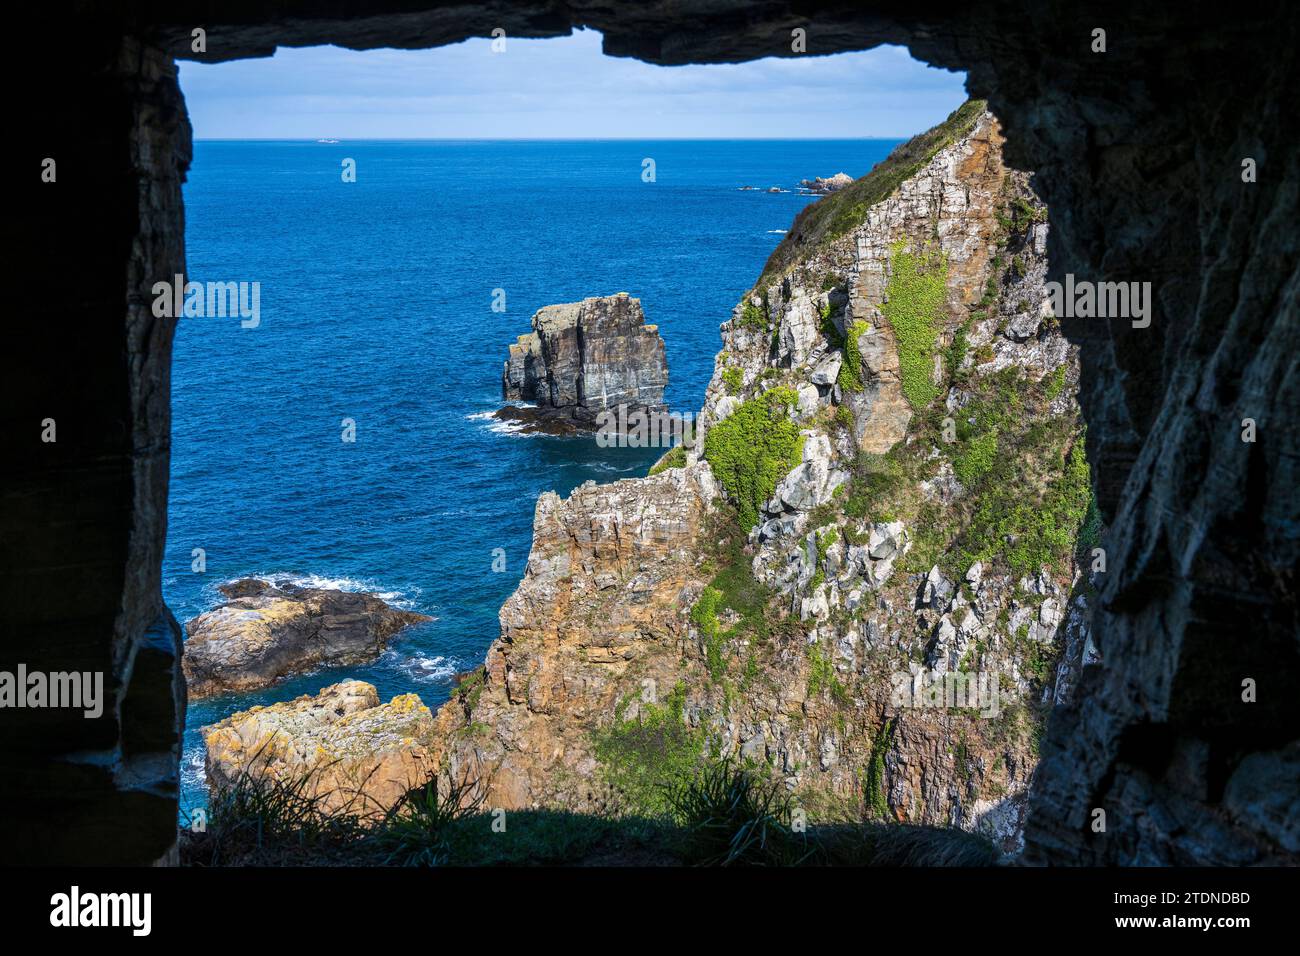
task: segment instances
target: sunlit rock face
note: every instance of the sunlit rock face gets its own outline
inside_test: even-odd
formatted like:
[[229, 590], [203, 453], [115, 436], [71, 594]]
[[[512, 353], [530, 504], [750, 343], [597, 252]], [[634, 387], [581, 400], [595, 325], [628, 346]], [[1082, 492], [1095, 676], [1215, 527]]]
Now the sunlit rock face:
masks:
[[318, 799], [322, 812], [350, 814], [364, 819], [379, 816], [393, 807], [409, 790], [422, 786], [434, 772], [428, 744], [434, 718], [416, 694], [404, 694], [382, 704], [373, 684], [350, 679], [324, 688], [316, 694], [238, 712], [203, 731], [206, 753], [206, 774], [214, 795], [244, 786], [244, 779], [261, 784], [273, 781], [310, 799]]
[[[171, 57], [215, 60], [270, 55], [278, 44], [416, 48], [454, 42], [498, 24], [511, 36], [558, 36], [579, 25], [601, 30], [608, 53], [668, 64], [791, 55], [791, 29], [805, 28], [809, 55], [901, 42], [923, 61], [968, 72], [970, 94], [988, 99], [1004, 126], [1009, 164], [1036, 173], [1035, 186], [1052, 211], [1048, 280], [1151, 281], [1155, 306], [1147, 329], [1122, 320], [1063, 320], [1066, 335], [1081, 348], [1081, 397], [1101, 506], [1110, 528], [1093, 636], [1105, 666], [1084, 668], [1073, 702], [1050, 726], [1032, 790], [1025, 858], [1063, 863], [1234, 862], [1295, 858], [1294, 834], [1273, 807], [1293, 805], [1300, 788], [1293, 767], [1300, 684], [1295, 569], [1300, 558], [1297, 285], [1300, 158], [1287, 136], [1300, 89], [1300, 8], [1278, 1], [1236, 8], [1111, 8], [1103, 25], [1064, 0], [934, 9], [912, 3], [750, 3], [745, 0], [538, 3], [419, 8], [417, 3], [267, 4], [237, 14], [179, 1], [153, 22], [148, 12], [95, 11], [93, 26], [68, 36], [66, 8], [53, 4], [25, 13], [28, 42], [60, 51], [58, 75], [19, 105], [25, 162], [57, 154], [65, 171], [54, 194], [34, 177], [17, 185], [10, 212], [24, 241], [10, 253], [22, 321], [6, 358], [6, 428], [21, 436], [49, 414], [82, 426], [61, 431], [56, 454], [6, 456], [4, 535], [25, 545], [4, 555], [6, 660], [34, 667], [105, 670], [116, 705], [102, 724], [26, 712], [21, 732], [4, 734], [3, 847], [23, 859], [140, 863], [174, 858], [177, 739], [183, 715], [179, 630], [162, 604], [159, 572], [165, 528], [172, 320], [152, 317], [140, 289], [184, 269], [182, 186], [191, 137]], [[207, 53], [193, 53], [191, 30], [206, 24]], [[77, 295], [49, 296], [67, 287], [70, 262], [80, 280]], [[70, 249], [70, 237], [86, 236], [87, 210], [97, 210], [94, 234]], [[1109, 809], [1104, 835], [1089, 826], [1096, 807]], [[1107, 30], [1106, 52], [1094, 52], [1097, 27]], [[1257, 164], [1255, 181], [1242, 182], [1244, 160]], [[1255, 441], [1242, 441], [1243, 419], [1256, 424]], [[102, 758], [73, 765], [74, 752]]]
[[577, 425], [593, 428], [602, 412], [624, 407], [627, 413], [663, 410], [663, 394], [669, 377], [664, 344], [656, 326], [646, 324], [640, 300], [623, 293], [611, 296], [589, 297], [579, 302], [545, 306], [532, 316], [532, 332], [521, 336], [509, 348], [502, 374], [502, 399], [536, 404], [536, 413], [573, 421]]
[[266, 687], [287, 676], [323, 667], [364, 663], [376, 659], [402, 627], [428, 620], [428, 616], [393, 608], [373, 594], [298, 586], [286, 581], [274, 583], [257, 579], [243, 579], [218, 586], [227, 601], [187, 622], [183, 670], [191, 699], [222, 693], [242, 693]]

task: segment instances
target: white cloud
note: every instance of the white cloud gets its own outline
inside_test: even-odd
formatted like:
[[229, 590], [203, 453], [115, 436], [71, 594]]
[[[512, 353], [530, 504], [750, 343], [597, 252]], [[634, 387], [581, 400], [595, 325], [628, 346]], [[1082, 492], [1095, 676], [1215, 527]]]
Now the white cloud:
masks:
[[545, 40], [509, 39], [505, 54], [493, 54], [486, 38], [425, 51], [382, 50], [358, 52], [332, 47], [281, 50], [272, 58], [216, 64], [182, 63], [180, 76], [197, 138], [413, 138], [433, 135], [454, 138], [710, 137], [824, 138], [910, 135], [935, 124], [963, 101], [962, 76], [922, 65], [897, 46], [826, 57], [771, 58], [750, 63], [662, 67], [601, 54], [599, 33], [582, 30], [570, 37]]

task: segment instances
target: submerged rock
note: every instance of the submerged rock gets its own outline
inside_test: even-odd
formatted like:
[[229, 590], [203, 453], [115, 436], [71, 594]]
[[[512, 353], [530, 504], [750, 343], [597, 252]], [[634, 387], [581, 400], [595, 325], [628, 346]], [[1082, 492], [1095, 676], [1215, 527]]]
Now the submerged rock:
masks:
[[545, 306], [531, 317], [533, 332], [520, 336], [511, 347], [502, 372], [502, 397], [507, 401], [532, 403], [534, 407], [503, 409], [499, 416], [537, 423], [537, 431], [595, 429], [599, 414], [625, 405], [628, 415], [637, 410], [667, 411], [662, 399], [668, 376], [664, 344], [656, 326], [646, 324], [640, 300], [621, 293], [613, 296], [590, 297], [579, 302]]
[[402, 628], [431, 618], [425, 615], [393, 608], [373, 594], [307, 587], [248, 578], [220, 586], [228, 602], [187, 622], [187, 638], [182, 662], [191, 700], [231, 691], [243, 692], [265, 687], [287, 676], [322, 666], [360, 664], [380, 656], [389, 640]]
[[408, 790], [422, 785], [432, 777], [434, 769], [428, 747], [433, 715], [416, 694], [400, 695], [381, 705], [375, 686], [351, 679], [325, 688], [315, 695], [304, 695], [294, 700], [236, 713], [216, 724], [203, 728], [208, 782], [214, 793], [231, 786], [245, 776], [252, 781], [275, 780], [288, 785], [302, 784], [303, 797], [320, 797], [320, 808], [327, 813], [346, 810], [362, 817], [378, 814], [393, 806]]

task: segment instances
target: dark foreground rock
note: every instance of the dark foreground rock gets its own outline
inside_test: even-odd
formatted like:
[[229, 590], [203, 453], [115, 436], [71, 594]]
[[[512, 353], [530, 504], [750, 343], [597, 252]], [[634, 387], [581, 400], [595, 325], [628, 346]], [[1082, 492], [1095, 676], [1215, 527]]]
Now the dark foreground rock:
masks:
[[586, 298], [580, 302], [545, 306], [531, 317], [533, 332], [519, 337], [509, 348], [509, 356], [503, 367], [502, 394], [505, 401], [533, 403], [536, 408], [512, 411], [512, 415], [536, 422], [546, 419], [559, 422], [564, 429], [596, 429], [600, 413], [625, 405], [628, 410], [664, 411], [663, 396], [668, 377], [664, 343], [655, 325], [646, 325], [640, 300], [621, 293], [611, 296]]
[[287, 582], [273, 583], [248, 577], [219, 587], [228, 602], [187, 622], [183, 667], [191, 699], [227, 692], [245, 692], [265, 687], [287, 676], [322, 666], [366, 663], [380, 655], [391, 638], [405, 626], [431, 619], [426, 615], [395, 609], [372, 594], [296, 586]]

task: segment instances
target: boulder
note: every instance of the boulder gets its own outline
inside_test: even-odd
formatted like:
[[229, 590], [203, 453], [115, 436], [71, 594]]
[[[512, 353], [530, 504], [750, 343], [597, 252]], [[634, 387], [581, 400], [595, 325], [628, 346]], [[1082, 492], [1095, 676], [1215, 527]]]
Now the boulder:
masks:
[[353, 679], [329, 686], [314, 695], [304, 695], [294, 700], [240, 712], [202, 730], [206, 748], [206, 772], [210, 788], [216, 793], [246, 776], [252, 781], [273, 779], [291, 786], [301, 782], [304, 797], [320, 797], [320, 808], [326, 812], [347, 811], [363, 818], [378, 815], [393, 806], [407, 791], [428, 782], [436, 771], [429, 747], [434, 717], [417, 695], [405, 693], [382, 705], [374, 685]]
[[808, 511], [830, 500], [836, 488], [849, 479], [846, 471], [832, 467], [832, 450], [828, 439], [824, 434], [809, 431], [804, 433], [803, 461], [778, 483], [774, 499], [786, 508], [797, 511]]
[[810, 192], [824, 194], [837, 191], [850, 185], [854, 182], [854, 178], [843, 172], [839, 172], [829, 177], [817, 177], [810, 179], [804, 179], [800, 181], [800, 187]]
[[820, 317], [816, 305], [807, 295], [798, 294], [793, 297], [781, 316], [778, 329], [777, 348], [779, 361], [787, 367], [794, 367], [806, 362], [819, 340]]
[[843, 352], [836, 350], [829, 353], [821, 360], [817, 364], [809, 376], [809, 380], [812, 384], [823, 387], [829, 387], [835, 384], [843, 361]]
[[182, 663], [191, 700], [226, 692], [245, 692], [265, 687], [287, 676], [319, 667], [365, 663], [381, 655], [389, 640], [406, 626], [431, 619], [425, 615], [393, 608], [373, 594], [297, 586], [286, 581], [275, 583], [248, 577], [219, 587], [228, 602], [187, 622], [187, 636]]

